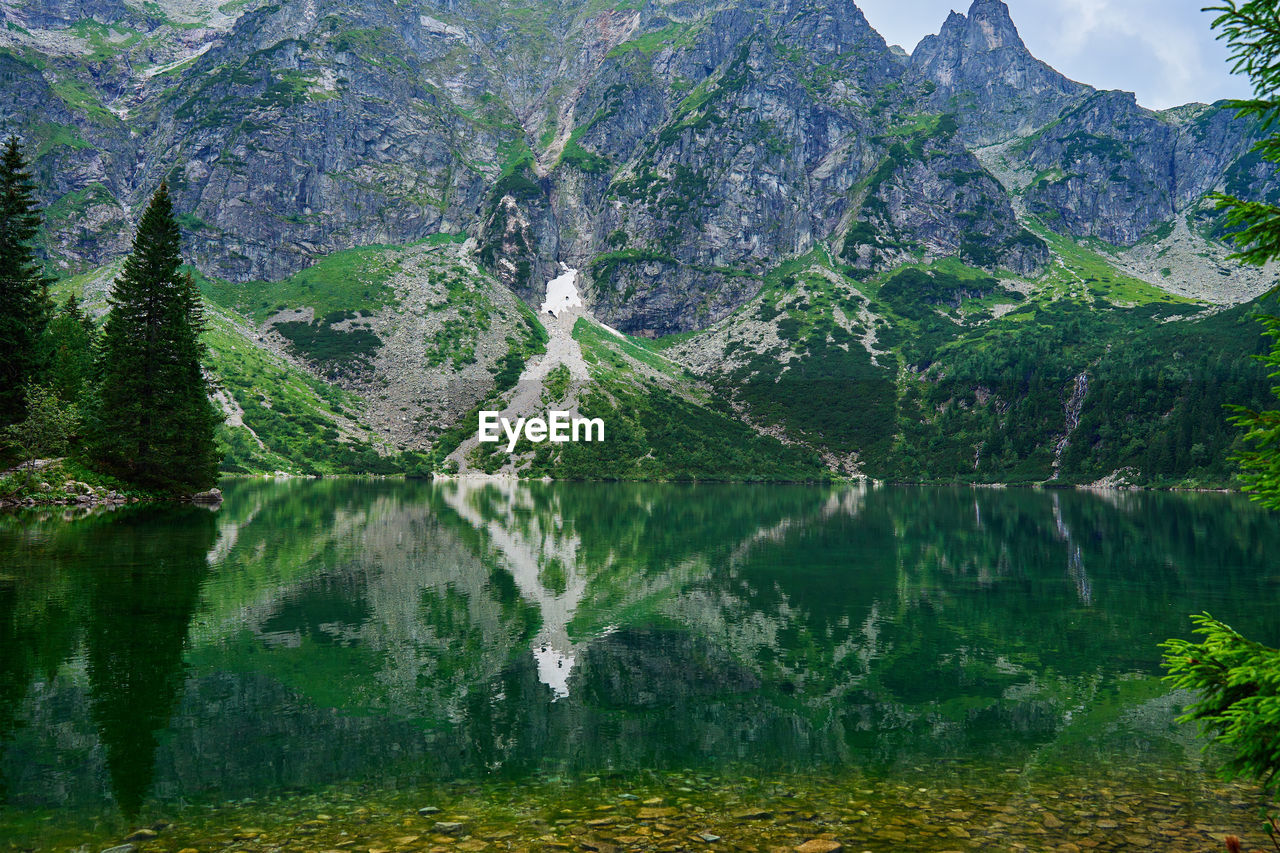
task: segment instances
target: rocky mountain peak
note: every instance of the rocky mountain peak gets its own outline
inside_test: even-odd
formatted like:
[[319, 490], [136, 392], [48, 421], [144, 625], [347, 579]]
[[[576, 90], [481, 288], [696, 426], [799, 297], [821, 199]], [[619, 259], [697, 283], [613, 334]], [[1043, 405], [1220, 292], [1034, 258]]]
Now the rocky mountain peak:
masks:
[[966, 15], [952, 11], [937, 35], [924, 37], [912, 54], [912, 66], [937, 86], [933, 98], [938, 109], [954, 112], [969, 106], [960, 129], [969, 143], [988, 144], [1026, 134], [1056, 117], [1062, 110], [1092, 90], [1088, 87], [1070, 80], [1033, 56], [1019, 35], [1004, 0], [975, 0]]
[[953, 11], [948, 16], [938, 36], [925, 38], [937, 38], [945, 42], [962, 44], [971, 49], [997, 50], [1003, 48], [1013, 48], [1029, 54], [1017, 31], [1006, 4], [1000, 0], [975, 0], [967, 15]]
[[937, 34], [923, 38], [913, 53], [917, 66], [944, 86], [969, 76], [965, 72], [971, 69], [986, 71], [991, 54], [996, 53], [1013, 69], [1039, 64], [1040, 76], [1062, 76], [1034, 58], [1023, 42], [1011, 17], [1007, 5], [1001, 0], [974, 0], [967, 15], [952, 11]]
[[975, 26], [992, 40], [991, 49], [1002, 45], [996, 42], [1007, 40], [1011, 43], [1015, 43], [1024, 50], [1026, 49], [1017, 31], [1006, 3], [1001, 0], [975, 0], [970, 9], [967, 19], [970, 25]]
[[[786, 10], [789, 21], [782, 26], [779, 34], [784, 40], [807, 51], [814, 62], [833, 62], [852, 51], [858, 51], [879, 58], [891, 55], [882, 35], [872, 27], [856, 4], [850, 0], [824, 0], [818, 3], [793, 3]], [[753, 13], [766, 21], [770, 18], [773, 7], [763, 3]]]

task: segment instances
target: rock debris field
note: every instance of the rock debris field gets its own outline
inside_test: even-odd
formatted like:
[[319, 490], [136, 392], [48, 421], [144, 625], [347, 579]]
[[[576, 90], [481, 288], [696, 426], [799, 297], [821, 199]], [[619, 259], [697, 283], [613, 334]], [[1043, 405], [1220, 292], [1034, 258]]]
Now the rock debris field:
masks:
[[759, 778], [647, 773], [638, 778], [593, 777], [573, 782], [552, 778], [534, 782], [443, 785], [387, 792], [348, 786], [311, 794], [207, 806], [191, 805], [160, 820], [122, 824], [114, 838], [103, 838], [102, 827], [78, 836], [70, 828], [17, 849], [76, 849], [90, 853], [395, 853], [484, 853], [488, 851], [759, 851], [763, 853], [1004, 850], [1079, 853], [1090, 851], [1157, 850], [1173, 853], [1222, 850], [1225, 835], [1240, 835], [1247, 851], [1269, 843], [1258, 827], [1259, 792], [1247, 786], [1223, 783], [1190, 771], [1180, 774], [1133, 767], [1088, 780], [1039, 772], [1031, 782], [1018, 769], [968, 774], [945, 767], [946, 779], [924, 770], [886, 780], [863, 775], [822, 778], [807, 776]]

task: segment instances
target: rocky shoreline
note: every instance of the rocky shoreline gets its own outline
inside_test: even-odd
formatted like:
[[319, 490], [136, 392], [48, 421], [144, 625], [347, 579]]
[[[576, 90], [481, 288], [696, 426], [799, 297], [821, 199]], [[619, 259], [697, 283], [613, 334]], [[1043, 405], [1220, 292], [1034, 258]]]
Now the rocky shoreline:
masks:
[[[221, 490], [216, 488], [191, 495], [178, 496], [149, 494], [137, 491], [126, 491], [93, 484], [73, 478], [67, 478], [59, 486], [49, 482], [35, 483], [32, 491], [18, 497], [0, 498], [0, 510], [11, 509], [67, 507], [85, 509], [112, 509], [132, 504], [152, 502], [188, 502], [213, 509], [220, 506], [223, 499]], [[1099, 492], [1165, 491], [1232, 494], [1241, 492], [1237, 489], [1202, 487], [1171, 487], [1159, 488], [1106, 479], [1087, 484], [1033, 484], [981, 483], [957, 484], [973, 489], [1044, 488]], [[435, 482], [486, 481], [511, 484], [517, 483], [579, 482], [570, 480], [559, 481], [549, 477], [521, 478], [507, 471], [491, 474], [470, 471], [455, 474], [434, 473], [430, 479]], [[865, 477], [855, 477], [831, 483], [867, 487], [893, 486], [935, 486], [944, 484], [910, 483], [892, 483]], [[740, 481], [703, 481], [707, 484], [734, 484]], [[385, 479], [380, 475], [369, 475], [373, 479]]]
[[190, 503], [215, 509], [222, 504], [221, 490], [214, 489], [187, 497], [153, 496], [148, 497], [132, 496], [113, 490], [93, 487], [81, 482], [69, 481], [64, 487], [86, 488], [90, 491], [78, 492], [74, 498], [60, 497], [43, 500], [33, 497], [17, 499], [0, 499], [0, 509], [7, 509], [67, 507], [85, 509], [107, 508], [112, 509], [131, 504], [174, 501]]
[[[1156, 848], [1174, 853], [1221, 849], [1223, 838], [1251, 828], [1259, 792], [1244, 784], [1215, 781], [1190, 771], [1114, 767], [1090, 785], [1074, 777], [1012, 769], [961, 776], [923, 772], [887, 779], [853, 772], [805, 777], [770, 775], [735, 778], [685, 773], [548, 782], [437, 785], [398, 791], [354, 790], [350, 787], [186, 810], [120, 826], [116, 835], [60, 833], [56, 845], [86, 853], [203, 853], [208, 850], [355, 853], [675, 853], [694, 851], [751, 851], [755, 853], [832, 853], [907, 849], [938, 853], [1007, 849], [1084, 853]], [[1261, 833], [1244, 833], [1248, 846], [1264, 842]]]
[[[45, 483], [38, 484], [48, 489], [40, 489], [40, 495], [9, 499], [0, 499], [0, 508], [8, 508], [68, 506], [88, 508], [107, 506], [122, 506], [126, 504], [142, 502], [143, 498], [125, 495], [115, 490], [108, 490], [102, 487], [94, 487], [84, 482], [69, 480], [59, 489], [55, 489], [51, 484]], [[72, 496], [58, 496], [68, 491], [72, 492]]]
[[189, 501], [198, 505], [215, 507], [221, 504], [222, 492], [216, 488], [193, 495], [181, 496], [158, 494], [99, 483], [92, 483], [64, 468], [64, 459], [46, 459], [33, 461], [0, 474], [7, 477], [25, 474], [30, 480], [18, 493], [0, 498], [0, 509], [71, 507], [84, 509], [101, 508], [115, 508], [135, 503], [172, 501]]
[[[1105, 492], [1160, 492], [1242, 494], [1241, 489], [1206, 486], [1152, 486], [1105, 479], [1090, 483], [973, 483], [889, 481], [859, 475], [828, 481], [812, 481], [804, 485], [845, 485], [865, 488], [898, 487], [993, 489], [1015, 489]], [[533, 483], [614, 482], [605, 480], [560, 480], [550, 477], [522, 477], [507, 470], [491, 474], [479, 471], [467, 471], [459, 473], [434, 472], [430, 479], [434, 482], [491, 482], [504, 484]], [[717, 485], [797, 485], [795, 481], [769, 481], [709, 480], [625, 480], [615, 482]]]

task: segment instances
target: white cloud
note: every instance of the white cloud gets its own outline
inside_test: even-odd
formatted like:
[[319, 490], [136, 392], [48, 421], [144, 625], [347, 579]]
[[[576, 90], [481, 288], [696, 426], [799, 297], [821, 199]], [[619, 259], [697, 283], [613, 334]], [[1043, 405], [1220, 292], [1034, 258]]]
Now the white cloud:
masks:
[[1137, 92], [1142, 104], [1159, 109], [1195, 100], [1210, 100], [1247, 94], [1246, 82], [1229, 76], [1225, 47], [1216, 42], [1210, 29], [1211, 17], [1200, 11], [1201, 0], [1036, 0], [1035, 6], [1015, 0], [1010, 7], [1029, 46], [1043, 59], [1070, 76], [1101, 88], [1119, 88]]

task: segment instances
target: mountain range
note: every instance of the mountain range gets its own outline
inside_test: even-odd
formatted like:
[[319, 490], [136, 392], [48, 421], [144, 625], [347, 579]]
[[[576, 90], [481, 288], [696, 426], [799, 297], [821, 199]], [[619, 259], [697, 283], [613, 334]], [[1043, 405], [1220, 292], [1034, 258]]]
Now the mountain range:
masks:
[[[1251, 358], [1263, 345], [1250, 317], [1275, 275], [1233, 263], [1211, 192], [1280, 201], [1276, 170], [1252, 151], [1263, 130], [1222, 103], [1148, 111], [1132, 95], [1073, 82], [1029, 53], [1002, 0], [977, 0], [909, 52], [887, 44], [850, 0], [468, 0], [337, 2], [22, 0], [0, 8], [0, 128], [20, 134], [35, 161], [48, 217], [43, 249], [61, 284], [100, 308], [142, 204], [167, 179], [183, 224], [185, 250], [211, 307], [211, 367], [221, 383], [227, 470], [504, 470], [529, 476], [807, 479], [830, 472], [909, 481], [1225, 484], [1234, 438], [1220, 407], [1265, 399], [1268, 380]], [[525, 414], [552, 404], [605, 417], [617, 439], [602, 447], [521, 447], [512, 455], [483, 452], [469, 437], [481, 405]], [[539, 311], [547, 280], [574, 269], [584, 305], [557, 317]]]

